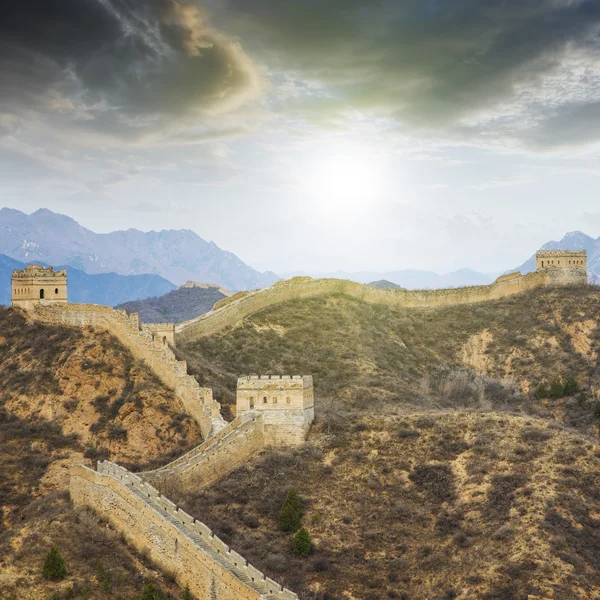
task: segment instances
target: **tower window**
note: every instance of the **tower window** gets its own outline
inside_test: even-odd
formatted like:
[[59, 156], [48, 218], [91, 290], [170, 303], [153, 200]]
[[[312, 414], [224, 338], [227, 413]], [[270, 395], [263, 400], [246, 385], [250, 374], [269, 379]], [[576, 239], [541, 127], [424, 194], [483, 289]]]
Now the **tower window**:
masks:
[[59, 292], [58, 288], [55, 288], [55, 294], [58, 294]]
[[265, 396], [263, 398], [263, 404], [267, 404], [268, 400], [268, 398], [269, 397]]
[[40, 289], [39, 295], [40, 299], [44, 299], [44, 289]]
[[250, 409], [254, 408], [254, 399], [255, 398], [251, 397], [249, 399], [249, 405]]
[[273, 404], [277, 404], [277, 397], [274, 397], [273, 400]]

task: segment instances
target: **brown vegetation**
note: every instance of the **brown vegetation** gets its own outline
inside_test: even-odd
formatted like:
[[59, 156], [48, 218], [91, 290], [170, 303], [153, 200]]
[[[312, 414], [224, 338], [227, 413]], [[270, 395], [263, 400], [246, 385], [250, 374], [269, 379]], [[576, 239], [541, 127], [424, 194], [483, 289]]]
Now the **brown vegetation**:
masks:
[[[68, 467], [75, 463], [93, 464], [97, 458], [109, 458], [126, 465], [151, 465], [184, 451], [200, 439], [198, 426], [180, 411], [171, 392], [167, 389], [117, 341], [105, 332], [63, 327], [53, 327], [31, 322], [18, 310], [2, 309], [0, 316], [0, 598], [46, 599], [56, 593], [55, 598], [109, 598], [138, 599], [147, 580], [162, 577], [149, 566], [143, 566], [114, 532], [85, 511], [74, 511], [68, 499]], [[46, 581], [42, 576], [44, 556], [54, 543], [58, 546], [67, 564], [67, 578], [60, 582]], [[100, 581], [95, 574], [100, 560], [105, 574]]]
[[[349, 597], [365, 599], [400, 598], [415, 600], [469, 599], [523, 600], [528, 594], [565, 600], [593, 600], [600, 585], [600, 538], [598, 531], [600, 456], [597, 445], [578, 435], [539, 420], [493, 413], [445, 413], [391, 417], [365, 417], [322, 406], [308, 445], [297, 450], [264, 452], [259, 458], [204, 491], [179, 492], [175, 499], [257, 567], [300, 594], [302, 598], [335, 599]], [[315, 546], [308, 558], [294, 555], [289, 534], [279, 531], [278, 515], [289, 487], [299, 490], [305, 510], [302, 522]]]

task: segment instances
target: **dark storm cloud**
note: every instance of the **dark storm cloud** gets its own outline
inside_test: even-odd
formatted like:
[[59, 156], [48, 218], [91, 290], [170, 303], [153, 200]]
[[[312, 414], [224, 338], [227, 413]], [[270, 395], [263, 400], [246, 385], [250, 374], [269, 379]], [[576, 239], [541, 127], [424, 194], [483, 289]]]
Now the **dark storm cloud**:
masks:
[[[585, 52], [590, 65], [600, 59], [597, 42], [600, 14], [600, 0], [312, 0], [230, 0], [217, 18], [244, 38], [253, 50], [281, 68], [333, 85], [339, 98], [348, 106], [380, 111], [407, 123], [440, 126], [519, 97], [517, 88], [521, 85], [534, 89], [542, 84], [545, 75], [563, 67], [573, 49]], [[552, 89], [543, 100], [561, 102], [561, 89]]]
[[25, 117], [54, 115], [56, 119], [75, 120], [81, 127], [111, 134], [135, 136], [167, 126], [186, 116], [218, 111], [237, 106], [258, 89], [258, 77], [253, 65], [240, 46], [212, 28], [200, 6], [177, 0], [14, 0], [0, 3], [0, 114]]

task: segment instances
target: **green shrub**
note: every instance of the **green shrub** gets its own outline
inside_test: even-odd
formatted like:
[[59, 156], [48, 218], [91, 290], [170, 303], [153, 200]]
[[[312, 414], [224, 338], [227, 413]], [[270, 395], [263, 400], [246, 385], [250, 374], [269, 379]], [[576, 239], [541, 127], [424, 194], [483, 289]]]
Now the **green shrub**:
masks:
[[594, 412], [594, 416], [599, 419], [600, 419], [600, 400], [597, 400], [595, 404]]
[[588, 399], [586, 393], [583, 391], [582, 390], [578, 397], [578, 403], [581, 407], [582, 406], [586, 403]]
[[53, 580], [62, 580], [66, 575], [66, 569], [64, 560], [56, 545], [53, 545], [49, 552], [46, 555], [43, 568], [43, 575], [46, 579]]
[[183, 600], [193, 600], [193, 597], [190, 590], [189, 585], [186, 585], [183, 595]]
[[292, 488], [288, 492], [287, 494], [279, 515], [279, 527], [281, 531], [288, 532], [297, 531], [300, 527], [303, 514], [303, 510], [300, 498], [296, 490]]
[[559, 376], [555, 376], [552, 381], [550, 386], [549, 393], [549, 397], [553, 399], [557, 399], [562, 398], [565, 394], [565, 386]]
[[534, 395], [535, 399], [539, 399], [539, 400], [543, 399], [548, 398], [549, 394], [549, 392], [545, 385], [542, 383], [540, 383], [535, 390]]
[[310, 552], [312, 548], [312, 542], [310, 536], [308, 532], [305, 528], [300, 528], [296, 533], [293, 538], [292, 542], [292, 546], [294, 553], [303, 556], [307, 556]]
[[572, 396], [579, 392], [580, 390], [579, 386], [577, 382], [574, 378], [569, 378], [566, 382], [564, 388], [564, 396]]
[[159, 588], [152, 583], [148, 583], [144, 589], [141, 596], [141, 600], [169, 600], [166, 594], [162, 592]]

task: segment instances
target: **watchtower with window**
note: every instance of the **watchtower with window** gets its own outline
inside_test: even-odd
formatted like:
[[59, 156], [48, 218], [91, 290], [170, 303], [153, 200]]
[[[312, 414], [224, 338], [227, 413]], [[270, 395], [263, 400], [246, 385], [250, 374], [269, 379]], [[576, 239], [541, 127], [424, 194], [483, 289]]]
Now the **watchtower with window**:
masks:
[[67, 288], [67, 275], [66, 270], [54, 271], [53, 266], [45, 267], [31, 263], [22, 270], [14, 270], [12, 276], [12, 306], [19, 307], [31, 311], [37, 302], [68, 303]]
[[555, 250], [547, 250], [536, 252], [536, 270], [539, 271], [543, 269], [564, 269], [579, 270], [587, 272], [587, 255], [585, 250], [581, 251]]
[[262, 413], [263, 418], [265, 443], [270, 445], [279, 446], [297, 445], [305, 441], [310, 426], [314, 419], [314, 399], [313, 380], [312, 376], [254, 376], [239, 377], [237, 385], [236, 411], [239, 417], [250, 412]]

